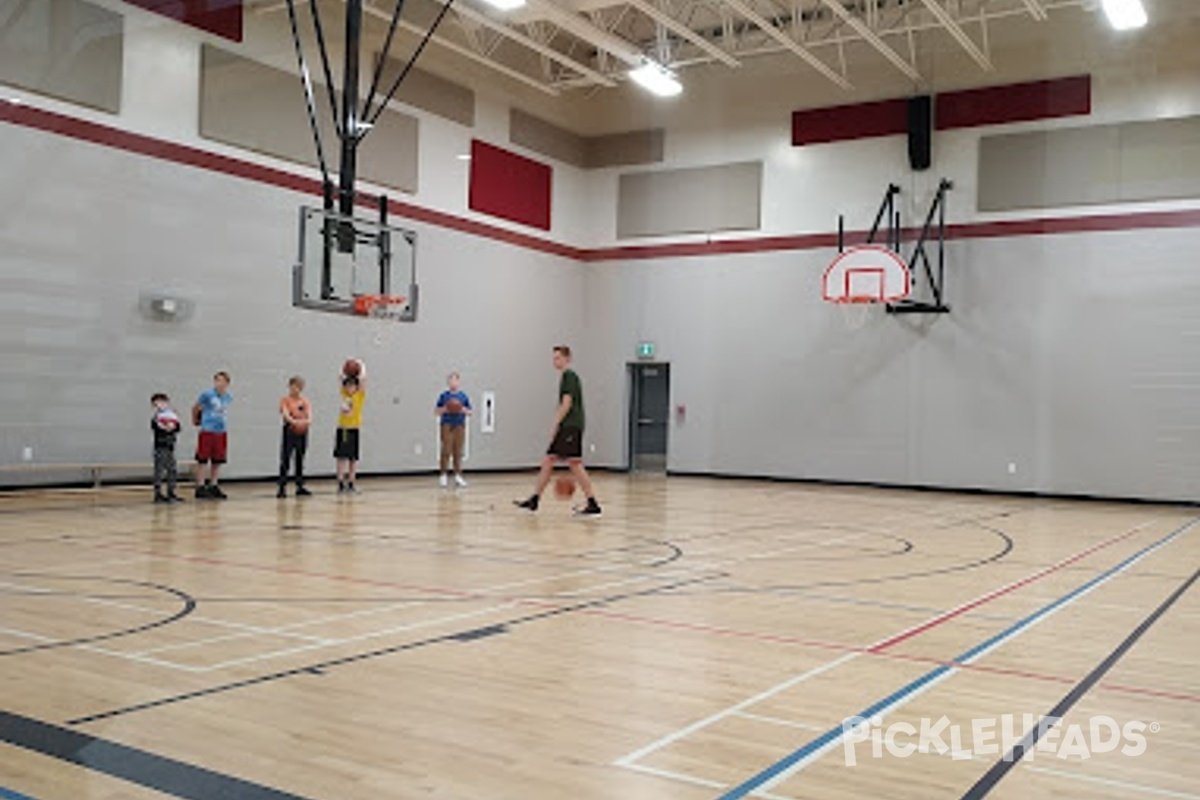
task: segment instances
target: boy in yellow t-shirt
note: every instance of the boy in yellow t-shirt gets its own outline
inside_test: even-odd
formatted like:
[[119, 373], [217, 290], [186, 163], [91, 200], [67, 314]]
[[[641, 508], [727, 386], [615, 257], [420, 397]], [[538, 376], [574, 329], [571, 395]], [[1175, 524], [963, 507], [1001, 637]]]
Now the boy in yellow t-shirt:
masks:
[[359, 376], [343, 375], [340, 393], [341, 400], [334, 453], [337, 463], [338, 493], [358, 493], [355, 485], [357, 462], [360, 456], [359, 438], [365, 397], [365, 365], [359, 360]]

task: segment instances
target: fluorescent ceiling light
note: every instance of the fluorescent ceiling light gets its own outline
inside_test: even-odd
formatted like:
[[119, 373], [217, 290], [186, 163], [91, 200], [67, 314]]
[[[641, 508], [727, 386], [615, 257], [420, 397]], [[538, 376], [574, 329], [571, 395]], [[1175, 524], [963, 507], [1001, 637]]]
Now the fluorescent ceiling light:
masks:
[[1128, 30], [1144, 27], [1147, 22], [1147, 15], [1141, 0], [1103, 0], [1103, 8], [1112, 27], [1117, 30]]
[[682, 86], [674, 74], [661, 65], [648, 60], [646, 63], [628, 73], [631, 79], [655, 95], [662, 97], [671, 97], [680, 94], [682, 90]]
[[525, 6], [525, 0], [482, 0], [488, 5], [499, 10], [506, 11], [511, 11]]

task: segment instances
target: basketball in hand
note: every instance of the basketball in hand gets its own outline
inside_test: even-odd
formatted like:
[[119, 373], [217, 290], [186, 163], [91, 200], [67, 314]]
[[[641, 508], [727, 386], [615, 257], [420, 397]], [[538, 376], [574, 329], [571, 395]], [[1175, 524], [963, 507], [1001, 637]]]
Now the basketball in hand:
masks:
[[464, 404], [460, 399], [452, 397], [453, 398], [448, 399], [444, 406], [445, 412], [449, 414], [461, 414], [464, 410]]
[[556, 478], [554, 482], [554, 492], [557, 498], [564, 500], [570, 499], [573, 495], [575, 491], [575, 481], [571, 476], [565, 475]]
[[356, 378], [360, 377], [362, 370], [362, 363], [356, 359], [348, 359], [343, 363], [342, 372], [343, 376]]

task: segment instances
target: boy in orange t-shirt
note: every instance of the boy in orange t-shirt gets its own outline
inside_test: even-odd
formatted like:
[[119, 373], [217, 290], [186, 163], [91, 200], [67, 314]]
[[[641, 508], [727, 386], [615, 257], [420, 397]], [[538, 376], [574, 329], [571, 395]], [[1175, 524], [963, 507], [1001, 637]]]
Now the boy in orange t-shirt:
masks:
[[281, 399], [279, 408], [283, 424], [279, 475], [277, 497], [286, 497], [286, 488], [290, 464], [294, 454], [296, 496], [307, 496], [312, 493], [304, 487], [303, 463], [307, 447], [308, 432], [312, 418], [312, 410], [310, 402], [302, 394], [305, 384], [303, 378], [296, 376], [289, 379], [289, 393]]

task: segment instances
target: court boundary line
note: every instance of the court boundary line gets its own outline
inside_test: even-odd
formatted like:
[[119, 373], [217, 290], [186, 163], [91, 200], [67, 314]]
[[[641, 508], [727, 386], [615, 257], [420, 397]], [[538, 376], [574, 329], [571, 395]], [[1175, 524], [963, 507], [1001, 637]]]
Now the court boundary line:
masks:
[[[1064, 696], [1043, 718], [1061, 718], [1083, 698], [1142, 637], [1200, 578], [1200, 568], [1198, 568], [1148, 615], [1126, 638]], [[1033, 727], [1015, 746], [998, 761], [962, 796], [962, 800], [979, 800], [989, 794], [997, 785], [1038, 741], [1042, 734], [1042, 725]]]
[[549, 609], [496, 622], [481, 629], [476, 628], [444, 634], [424, 639], [332, 659], [308, 665], [231, 682], [75, 718], [67, 721], [68, 725], [80, 725], [135, 713], [213, 695], [264, 684], [287, 678], [308, 675], [317, 675], [331, 668], [353, 664], [437, 644], [466, 641], [473, 633], [506, 632], [509, 628], [580, 611], [584, 609], [632, 598], [657, 594], [677, 587], [724, 577], [721, 573], [708, 576], [700, 576], [658, 587], [591, 600], [573, 605], [553, 607]]
[[307, 800], [300, 796], [175, 759], [0, 709], [0, 740], [18, 748], [69, 763], [130, 783], [186, 800], [212, 800], [216, 798], [236, 798], [240, 800]]
[[[868, 719], [898, 708], [960, 671], [960, 666], [983, 656], [1076, 601], [1189, 531], [1200, 522], [1200, 518], [1196, 518], [1178, 528], [1166, 536], [1144, 547], [1122, 561], [1005, 630], [969, 649], [953, 660], [952, 664], [941, 666], [912, 681], [853, 716]], [[845, 735], [845, 728], [838, 725], [733, 787], [717, 800], [737, 800], [761, 789], [768, 789], [799, 771], [841, 742]]]

